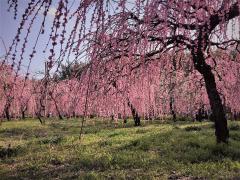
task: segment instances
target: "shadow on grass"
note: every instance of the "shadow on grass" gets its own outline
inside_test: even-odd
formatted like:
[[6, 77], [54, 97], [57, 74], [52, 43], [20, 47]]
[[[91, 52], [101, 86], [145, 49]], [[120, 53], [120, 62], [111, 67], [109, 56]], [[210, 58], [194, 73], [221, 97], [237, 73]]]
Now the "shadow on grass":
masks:
[[[75, 147], [71, 144], [66, 145], [61, 142], [67, 139], [56, 135], [47, 138], [43, 138], [41, 142], [47, 147], [48, 145], [61, 146], [60, 149], [66, 147], [72, 152], [72, 156], [63, 160], [60, 158], [63, 152], [59, 151], [57, 156], [49, 159], [42, 163], [37, 162], [41, 160], [33, 161], [31, 165], [22, 165], [7, 172], [0, 172], [2, 177], [6, 177], [6, 179], [70, 179], [91, 179], [123, 177], [123, 179], [135, 179], [138, 177], [151, 179], [156, 178], [161, 179], [162, 176], [170, 178], [173, 177], [191, 177], [196, 179], [199, 173], [201, 177], [212, 179], [211, 176], [217, 177], [219, 169], [223, 170], [228, 174], [235, 172], [232, 176], [240, 172], [240, 169], [235, 167], [234, 163], [240, 161], [240, 146], [238, 138], [240, 138], [239, 132], [235, 130], [230, 134], [231, 139], [229, 145], [221, 144], [215, 145], [214, 130], [210, 128], [210, 125], [204, 125], [198, 124], [202, 128], [196, 130], [194, 124], [190, 124], [192, 128], [188, 131], [184, 128], [170, 128], [166, 131], [164, 130], [159, 132], [159, 128], [155, 129], [155, 132], [151, 133], [149, 129], [133, 128], [133, 131], [125, 131], [121, 126], [115, 129], [123, 129], [120, 131], [114, 131], [114, 128], [105, 125], [91, 126], [86, 126], [85, 131], [86, 134], [96, 134], [100, 132], [105, 135], [106, 139], [82, 146]], [[75, 124], [70, 126], [68, 130], [70, 133], [79, 124]], [[126, 142], [116, 144], [122, 136]], [[173, 176], [173, 172], [178, 171], [181, 175]], [[134, 133], [134, 138], [125, 138], [132, 135], [129, 133]], [[58, 126], [56, 132], [60, 131], [62, 126]], [[109, 129], [113, 132], [105, 131]], [[62, 125], [66, 128], [68, 126]], [[97, 136], [94, 138], [101, 138]], [[151, 173], [155, 173], [153, 176]]]
[[47, 130], [39, 128], [30, 129], [28, 128], [13, 128], [9, 129], [4, 129], [0, 130], [0, 137], [9, 138], [16, 138], [27, 139], [35, 137], [37, 138], [42, 137], [47, 137], [48, 135]]

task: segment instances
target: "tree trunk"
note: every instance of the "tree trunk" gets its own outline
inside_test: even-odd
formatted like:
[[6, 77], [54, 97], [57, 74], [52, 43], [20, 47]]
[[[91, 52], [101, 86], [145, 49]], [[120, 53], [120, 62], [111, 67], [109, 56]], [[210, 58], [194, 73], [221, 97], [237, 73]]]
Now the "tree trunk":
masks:
[[140, 121], [140, 117], [137, 112], [136, 110], [130, 102], [128, 98], [128, 106], [130, 107], [132, 114], [134, 120], [135, 126], [140, 126], [141, 125]]
[[10, 121], [11, 119], [10, 113], [9, 110], [9, 106], [7, 104], [7, 107], [5, 109], [5, 115], [7, 120]]
[[210, 68], [207, 68], [203, 74], [204, 79], [207, 92], [211, 107], [212, 111], [212, 118], [215, 123], [215, 133], [217, 140], [218, 143], [222, 142], [226, 143], [228, 141], [229, 135], [229, 131], [227, 127], [227, 121], [222, 102], [218, 91], [217, 90], [214, 74], [212, 72]]
[[42, 120], [41, 115], [39, 112], [36, 114], [38, 119], [42, 125], [44, 124], [44, 120]]
[[[51, 97], [54, 102], [55, 107], [57, 111], [59, 119], [62, 120], [63, 120], [63, 118], [58, 107], [56, 99], [54, 98], [52, 93], [50, 93], [50, 95]], [[70, 115], [69, 115], [70, 117], [72, 116]]]
[[22, 110], [22, 119], [25, 119], [25, 112], [26, 111]]
[[215, 132], [217, 143], [222, 143], [220, 142], [227, 143], [228, 141], [229, 135], [229, 131], [227, 125], [227, 120], [222, 101], [218, 92], [214, 75], [211, 69], [211, 66], [206, 63], [204, 57], [203, 53], [202, 51], [198, 51], [196, 56], [194, 52], [192, 52], [194, 64], [196, 69], [202, 74], [205, 82], [205, 85], [209, 100], [212, 112], [212, 119], [215, 123]]
[[176, 114], [173, 107], [174, 101], [174, 99], [171, 95], [170, 97], [170, 105], [169, 103], [170, 107], [170, 111], [174, 122], [176, 122]]
[[63, 118], [59, 110], [57, 105], [56, 104], [56, 108], [58, 115], [58, 116], [60, 120], [63, 120]]
[[169, 93], [170, 97], [170, 112], [172, 116], [174, 122], [176, 122], [176, 113], [174, 109], [174, 105], [175, 101], [174, 96], [174, 91], [176, 84], [176, 74], [177, 68], [176, 57], [174, 54], [172, 62], [173, 69], [173, 73], [171, 77], [170, 75], [170, 89]]

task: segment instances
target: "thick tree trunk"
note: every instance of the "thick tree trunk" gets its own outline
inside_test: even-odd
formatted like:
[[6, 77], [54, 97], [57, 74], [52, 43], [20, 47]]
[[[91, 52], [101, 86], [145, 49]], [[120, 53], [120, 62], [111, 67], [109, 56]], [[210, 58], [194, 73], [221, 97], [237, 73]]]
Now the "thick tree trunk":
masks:
[[222, 102], [218, 91], [217, 90], [214, 74], [212, 72], [210, 68], [207, 68], [202, 75], [203, 75], [207, 92], [211, 107], [212, 111], [212, 119], [214, 120], [215, 124], [215, 133], [217, 140], [218, 143], [222, 142], [226, 143], [228, 141], [229, 135], [229, 131], [227, 127], [227, 121]]
[[215, 132], [217, 143], [221, 143], [222, 142], [227, 143], [228, 141], [229, 135], [229, 131], [227, 125], [227, 120], [222, 101], [218, 92], [214, 75], [211, 69], [211, 66], [206, 63], [204, 57], [203, 52], [198, 50], [197, 55], [193, 52], [192, 52], [194, 64], [196, 69], [202, 74], [205, 82], [205, 85], [209, 100], [212, 112], [212, 119], [215, 123]]

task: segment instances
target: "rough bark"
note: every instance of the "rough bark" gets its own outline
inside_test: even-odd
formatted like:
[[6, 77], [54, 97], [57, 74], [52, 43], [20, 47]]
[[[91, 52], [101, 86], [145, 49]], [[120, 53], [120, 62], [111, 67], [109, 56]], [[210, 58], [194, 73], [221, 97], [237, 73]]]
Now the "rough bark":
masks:
[[215, 78], [210, 65], [206, 64], [203, 53], [204, 52], [198, 51], [196, 56], [195, 53], [192, 53], [195, 66], [195, 67], [202, 75], [204, 79], [205, 83], [205, 85], [209, 100], [212, 112], [212, 120], [214, 121], [215, 125], [215, 132], [217, 143], [222, 143], [220, 142], [227, 143], [228, 141], [229, 135], [229, 131], [227, 125], [227, 120], [222, 101], [220, 97], [219, 93], [217, 89]]
[[222, 142], [226, 143], [228, 141], [229, 135], [229, 131], [227, 127], [227, 123], [226, 114], [225, 114], [223, 105], [218, 91], [217, 90], [215, 79], [214, 75], [211, 70], [210, 71], [209, 68], [203, 73], [203, 75], [207, 92], [211, 107], [212, 112], [212, 116], [213, 120], [215, 123], [215, 133], [217, 140], [218, 143]]

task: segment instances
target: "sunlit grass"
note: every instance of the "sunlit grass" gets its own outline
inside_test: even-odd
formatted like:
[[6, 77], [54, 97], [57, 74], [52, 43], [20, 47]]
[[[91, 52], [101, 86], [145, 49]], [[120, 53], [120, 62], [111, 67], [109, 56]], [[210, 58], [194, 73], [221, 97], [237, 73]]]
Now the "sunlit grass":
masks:
[[129, 179], [159, 179], [193, 177], [213, 179], [239, 178], [240, 170], [240, 132], [239, 130], [240, 122], [229, 122], [230, 132], [230, 141], [228, 145], [220, 144], [216, 146], [213, 126], [211, 122], [175, 122], [162, 122], [145, 123], [140, 127], [134, 127], [132, 122], [129, 121], [127, 125], [123, 125], [121, 121], [115, 129], [114, 124], [106, 123], [101, 120], [87, 120], [87, 124], [84, 130], [81, 143], [79, 140], [80, 120], [75, 119], [63, 120], [46, 120], [46, 124], [42, 125], [36, 120], [29, 119], [24, 121], [16, 121], [4, 122], [0, 127], [0, 175], [1, 179], [17, 178], [44, 179], [54, 178], [79, 179], [104, 179], [108, 178]]

